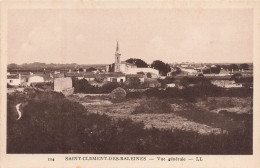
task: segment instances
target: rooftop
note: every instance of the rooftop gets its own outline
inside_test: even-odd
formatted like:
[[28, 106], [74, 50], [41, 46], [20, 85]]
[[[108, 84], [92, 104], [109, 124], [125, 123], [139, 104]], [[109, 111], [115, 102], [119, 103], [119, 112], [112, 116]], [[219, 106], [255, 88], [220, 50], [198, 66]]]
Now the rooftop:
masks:
[[19, 79], [19, 74], [9, 74], [11, 75], [7, 75], [7, 79]]

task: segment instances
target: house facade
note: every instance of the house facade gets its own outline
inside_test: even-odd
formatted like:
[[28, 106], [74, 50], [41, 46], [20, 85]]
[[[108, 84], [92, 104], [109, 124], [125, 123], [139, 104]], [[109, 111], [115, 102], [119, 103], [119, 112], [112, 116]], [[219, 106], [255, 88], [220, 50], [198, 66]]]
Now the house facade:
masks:
[[26, 82], [29, 87], [32, 83], [40, 83], [44, 82], [44, 77], [36, 75], [31, 75], [33, 76], [29, 76], [26, 78]]
[[7, 84], [11, 85], [12, 86], [19, 86], [21, 83], [21, 75], [19, 74], [8, 74], [7, 77]]
[[70, 89], [73, 88], [72, 85], [72, 81], [71, 77], [66, 77], [64, 78], [55, 78], [54, 81], [54, 91], [61, 92], [64, 90]]

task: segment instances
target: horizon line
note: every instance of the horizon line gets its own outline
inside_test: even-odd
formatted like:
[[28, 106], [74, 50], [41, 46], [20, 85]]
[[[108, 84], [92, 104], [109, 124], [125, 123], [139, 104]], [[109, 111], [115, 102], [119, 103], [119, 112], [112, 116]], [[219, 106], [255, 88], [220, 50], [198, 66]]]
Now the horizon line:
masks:
[[[177, 64], [185, 63], [204, 64], [242, 64], [246, 63], [250, 64], [254, 64], [254, 62], [193, 62], [184, 61], [180, 62], [174, 62], [168, 63], [170, 62], [165, 62], [163, 63], [170, 64]], [[48, 64], [71, 64], [86, 65], [108, 65], [112, 63], [102, 63], [94, 64], [74, 63], [76, 62], [72, 63], [74, 62], [68, 63], [58, 63], [50, 62], [52, 63], [40, 62], [33, 62], [25, 63], [27, 62], [23, 63], [17, 63], [11, 62], [13, 63], [7, 63], [7, 65], [14, 64], [18, 65], [29, 64], [39, 63]], [[152, 63], [148, 63], [146, 64], [150, 64]]]

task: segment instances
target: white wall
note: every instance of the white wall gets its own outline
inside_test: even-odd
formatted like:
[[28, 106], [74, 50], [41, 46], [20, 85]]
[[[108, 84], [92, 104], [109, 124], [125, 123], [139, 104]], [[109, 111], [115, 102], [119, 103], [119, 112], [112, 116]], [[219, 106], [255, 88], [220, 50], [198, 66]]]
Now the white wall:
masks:
[[54, 91], [58, 91], [59, 92], [66, 89], [72, 88], [72, 79], [69, 77], [65, 77], [67, 78], [55, 78], [54, 81]]
[[127, 81], [126, 80], [126, 77], [124, 76], [122, 77], [117, 77], [117, 82], [120, 82], [122, 78], [123, 82]]
[[126, 72], [126, 64], [120, 64], [120, 71], [122, 72]]
[[94, 76], [93, 78], [84, 78], [88, 81], [94, 81], [95, 80]]
[[13, 86], [17, 86], [21, 84], [21, 79], [20, 78], [18, 79], [7, 79], [7, 83]]
[[140, 72], [149, 73], [147, 72], [153, 73], [159, 76], [159, 71], [155, 69], [151, 68], [129, 68], [128, 71], [124, 72], [127, 74], [138, 74], [136, 73]]
[[32, 83], [39, 83], [44, 82], [44, 78], [41, 76], [30, 76], [28, 79], [28, 85], [30, 85]]
[[7, 83], [13, 86], [17, 86], [21, 84], [21, 75], [19, 74], [18, 73], [19, 77], [15, 79], [7, 79]]
[[126, 77], [124, 76], [120, 77], [109, 77], [105, 78], [108, 80], [106, 81], [112, 82], [114, 78], [115, 79], [116, 79], [117, 82], [120, 82], [121, 78], [122, 79], [124, 83], [126, 81]]
[[190, 75], [194, 75], [198, 74], [198, 71], [197, 71], [193, 69], [189, 69], [181, 68], [181, 71], [186, 72]]

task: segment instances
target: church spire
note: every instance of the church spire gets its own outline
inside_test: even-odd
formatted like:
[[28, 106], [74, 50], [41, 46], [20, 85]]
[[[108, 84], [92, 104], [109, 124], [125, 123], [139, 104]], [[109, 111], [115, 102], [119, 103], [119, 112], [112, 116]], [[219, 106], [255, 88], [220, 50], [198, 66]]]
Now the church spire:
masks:
[[117, 40], [117, 45], [116, 52], [119, 52], [119, 45]]
[[120, 54], [118, 41], [117, 40], [117, 45], [115, 55], [115, 67], [114, 72], [120, 72], [121, 71], [120, 66], [121, 62], [120, 59], [121, 54]]

